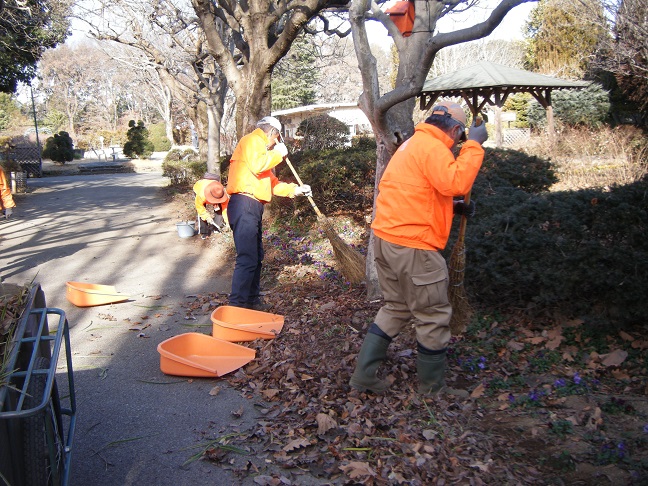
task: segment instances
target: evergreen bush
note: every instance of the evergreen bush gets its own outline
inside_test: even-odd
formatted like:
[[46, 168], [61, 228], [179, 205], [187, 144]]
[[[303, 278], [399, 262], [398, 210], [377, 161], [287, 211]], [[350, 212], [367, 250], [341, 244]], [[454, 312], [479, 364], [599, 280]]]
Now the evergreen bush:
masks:
[[62, 131], [46, 139], [45, 146], [42, 153], [42, 157], [56, 162], [63, 163], [71, 161], [74, 159], [74, 147], [72, 139], [67, 132]]
[[[359, 144], [358, 146], [339, 150], [330, 150], [320, 151], [316, 150], [297, 152], [291, 156], [291, 161], [303, 182], [311, 186], [317, 205], [325, 213], [363, 211], [368, 207], [372, 207], [376, 160], [375, 146], [366, 148], [368, 144]], [[284, 163], [277, 167], [278, 176], [281, 180], [297, 182], [289, 169]], [[298, 198], [295, 203], [300, 207], [310, 206], [309, 202], [303, 198]]]
[[[609, 115], [610, 104], [608, 92], [599, 84], [593, 83], [585, 89], [579, 90], [557, 90], [552, 93], [552, 105], [556, 122], [570, 126], [577, 126], [600, 127]], [[546, 126], [546, 110], [536, 102], [532, 102], [529, 106], [528, 120], [531, 127], [537, 128]]]
[[148, 158], [153, 153], [154, 149], [153, 143], [149, 140], [149, 132], [142, 121], [135, 122], [134, 120], [129, 120], [129, 129], [127, 133], [127, 141], [124, 145], [123, 150], [124, 155], [131, 158]]
[[301, 149], [305, 151], [312, 150], [341, 149], [349, 142], [349, 129], [345, 123], [335, 118], [328, 115], [320, 115], [305, 119], [299, 125], [297, 131], [297, 135], [303, 137], [301, 141]]
[[167, 138], [166, 133], [166, 124], [163, 122], [154, 124], [149, 127], [149, 131], [150, 139], [153, 145], [153, 151], [158, 152], [165, 152], [171, 150], [171, 141]]
[[163, 176], [171, 178], [171, 185], [176, 186], [184, 186], [192, 184], [203, 176], [207, 168], [206, 162], [200, 160], [199, 154], [194, 149], [178, 149], [176, 148], [169, 151], [162, 164]]
[[[648, 211], [645, 201], [648, 177], [629, 185], [608, 188], [558, 192], [545, 192], [554, 176], [551, 163], [534, 158], [524, 162], [524, 155], [487, 150], [484, 168], [476, 180], [472, 194], [477, 203], [477, 216], [469, 222], [466, 238], [467, 255], [465, 285], [468, 293], [477, 304], [503, 309], [524, 308], [531, 312], [552, 315], [557, 311], [571, 317], [602, 318], [620, 325], [641, 324], [648, 309], [648, 302], [643, 295], [648, 284]], [[454, 234], [443, 254], [448, 257], [455, 240]], [[513, 174], [515, 167], [523, 169], [519, 178]]]

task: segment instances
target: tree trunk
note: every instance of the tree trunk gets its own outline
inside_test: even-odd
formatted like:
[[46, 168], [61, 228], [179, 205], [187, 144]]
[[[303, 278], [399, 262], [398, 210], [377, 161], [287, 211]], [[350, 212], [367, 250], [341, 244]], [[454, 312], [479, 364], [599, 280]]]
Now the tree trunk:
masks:
[[207, 171], [216, 174], [220, 178], [219, 152], [220, 148], [219, 138], [220, 134], [220, 127], [222, 116], [222, 110], [219, 111], [211, 99], [207, 101], [207, 116], [208, 122], [207, 145]]
[[[362, 76], [363, 90], [359, 105], [371, 123], [377, 142], [375, 197], [378, 192], [378, 183], [392, 155], [399, 146], [414, 133], [413, 108], [437, 53], [441, 48], [486, 37], [500, 24], [506, 13], [515, 6], [530, 0], [501, 0], [487, 20], [475, 25], [444, 33], [435, 32], [437, 20], [447, 13], [449, 3], [414, 0], [415, 18], [411, 36], [404, 37], [389, 17], [368, 0], [351, 0], [349, 15], [358, 65]], [[398, 69], [394, 88], [381, 96], [376, 61], [372, 53], [365, 25], [368, 12], [383, 24], [393, 39], [398, 57]], [[379, 288], [373, 255], [373, 237], [372, 233], [367, 258], [367, 293], [369, 299], [377, 298]]]
[[236, 100], [236, 130], [238, 139], [255, 129], [257, 121], [262, 118], [271, 114], [271, 77], [270, 73], [264, 73], [256, 72], [248, 76], [247, 82], [245, 86], [239, 84], [235, 85], [233, 89]]

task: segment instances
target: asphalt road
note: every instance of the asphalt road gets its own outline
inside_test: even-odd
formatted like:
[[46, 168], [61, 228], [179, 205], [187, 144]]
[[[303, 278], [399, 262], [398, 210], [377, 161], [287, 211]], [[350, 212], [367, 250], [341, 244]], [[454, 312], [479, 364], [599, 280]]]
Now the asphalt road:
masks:
[[[196, 320], [187, 320], [184, 304], [191, 300], [190, 295], [229, 291], [231, 262], [221, 262], [217, 252], [197, 238], [181, 239], [177, 234], [173, 209], [160, 198], [159, 189], [168, 183], [160, 172], [53, 177], [28, 180], [28, 193], [16, 196], [17, 208], [9, 222], [0, 222], [0, 254], [4, 281], [19, 285], [32, 280], [42, 285], [48, 306], [64, 310], [70, 323], [75, 389], [78, 404], [76, 432], [72, 444], [71, 485], [213, 485], [252, 484], [252, 478], [236, 479], [231, 472], [205, 460], [183, 465], [207, 441], [248, 428], [258, 417], [254, 403], [219, 379], [186, 379], [162, 374], [157, 344], [175, 335], [196, 330], [209, 334], [211, 307], [195, 314]], [[67, 280], [114, 285], [118, 291], [130, 295], [128, 302], [97, 307], [77, 308], [65, 298]], [[64, 382], [66, 366], [64, 353], [59, 357], [57, 381]], [[186, 325], [205, 324], [200, 329]], [[217, 386], [218, 394], [209, 394]]]

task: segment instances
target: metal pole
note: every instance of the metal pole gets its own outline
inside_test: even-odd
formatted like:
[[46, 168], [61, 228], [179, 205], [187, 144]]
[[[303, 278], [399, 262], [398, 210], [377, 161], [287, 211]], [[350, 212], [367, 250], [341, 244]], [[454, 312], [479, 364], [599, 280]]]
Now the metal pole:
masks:
[[42, 168], [41, 147], [39, 137], [38, 126], [34, 98], [33, 88], [30, 82], [31, 97], [33, 114], [35, 129], [36, 139], [38, 152], [39, 168], [39, 176], [43, 175], [42, 174]]

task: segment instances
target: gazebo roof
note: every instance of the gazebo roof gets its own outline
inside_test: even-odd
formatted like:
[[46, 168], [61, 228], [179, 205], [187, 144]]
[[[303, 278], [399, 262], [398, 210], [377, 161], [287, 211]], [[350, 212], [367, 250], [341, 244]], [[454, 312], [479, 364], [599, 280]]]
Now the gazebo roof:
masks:
[[[498, 104], [503, 103], [508, 95], [517, 92], [527, 92], [550, 103], [549, 93], [556, 89], [581, 89], [591, 84], [584, 81], [571, 81], [539, 74], [486, 61], [481, 61], [473, 65], [426, 81], [421, 92], [421, 109], [429, 109], [438, 98], [444, 96], [463, 97], [468, 103], [480, 108], [487, 102], [491, 104]], [[484, 98], [484, 103], [478, 104], [478, 97]]]

